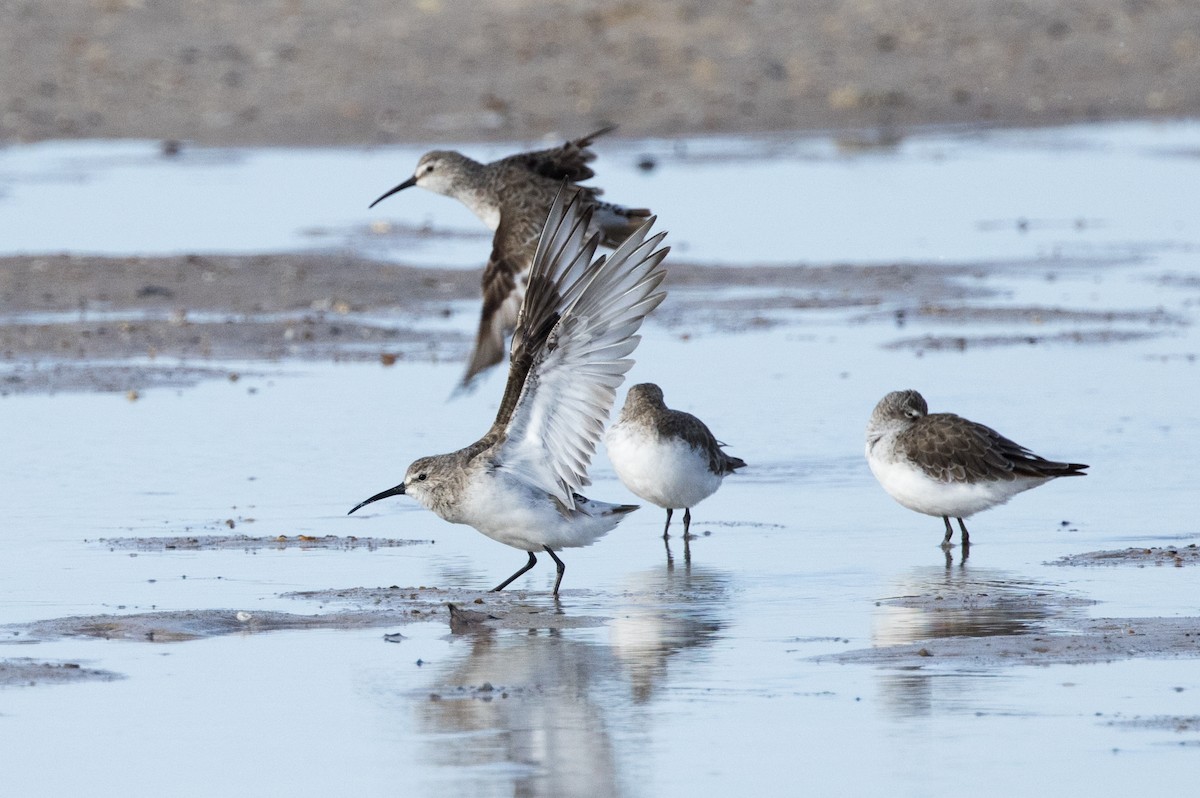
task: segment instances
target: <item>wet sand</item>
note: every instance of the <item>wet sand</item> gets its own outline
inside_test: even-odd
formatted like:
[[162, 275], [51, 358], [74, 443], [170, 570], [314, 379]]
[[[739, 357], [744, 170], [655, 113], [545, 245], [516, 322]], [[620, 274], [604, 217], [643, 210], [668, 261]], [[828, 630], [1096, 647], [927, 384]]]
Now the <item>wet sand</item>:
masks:
[[990, 0], [965, 4], [951, 0], [895, 4], [773, 1], [731, 6], [698, 2], [480, 3], [446, 0], [401, 4], [370, 0], [348, 6], [316, 3], [248, 4], [217, 0], [166, 7], [130, 0], [23, 3], [0, 29], [0, 141], [114, 137], [193, 141], [206, 144], [309, 145], [421, 141], [506, 140], [580, 135], [606, 121], [621, 123], [623, 136], [649, 137], [807, 130], [849, 130], [849, 137], [885, 141], [926, 125], [1040, 125], [1103, 119], [1197, 115], [1200, 105], [1200, 7], [1188, 0], [1099, 4], [1058, 1], [1032, 4]]
[[1116, 550], [1085, 552], [1065, 557], [1053, 562], [1054, 565], [1073, 567], [1111, 566], [1158, 567], [1181, 567], [1200, 564], [1200, 547], [1193, 543], [1180, 546], [1167, 546], [1139, 547]]
[[872, 647], [812, 658], [817, 662], [873, 665], [912, 669], [946, 667], [995, 669], [1019, 665], [1038, 665], [1100, 663], [1143, 657], [1166, 658], [1200, 658], [1200, 617], [1165, 618], [1161, 617], [1126, 618], [1090, 617], [1084, 612], [1095, 602], [1070, 592], [1015, 584], [1003, 585], [973, 581], [968, 577], [959, 582], [947, 582], [927, 592], [879, 600], [877, 606], [914, 610], [920, 621], [901, 643], [879, 638]]
[[[385, 368], [402, 359], [431, 362], [464, 360], [471, 340], [461, 329], [472, 326], [478, 310], [478, 274], [474, 270], [421, 268], [374, 261], [349, 253], [121, 258], [57, 255], [0, 258], [0, 359], [10, 365], [0, 377], [0, 395], [70, 391], [140, 392], [150, 388], [250, 376], [220, 364], [229, 361], [269, 364], [308, 360], [379, 362]], [[828, 309], [865, 310], [902, 303], [907, 310], [887, 311], [898, 335], [887, 347], [917, 351], [1044, 344], [1097, 345], [1159, 336], [1187, 321], [1162, 309], [1109, 311], [1044, 306], [979, 307], [993, 290], [979, 286], [983, 279], [1012, 270], [1012, 264], [716, 266], [673, 260], [667, 282], [669, 297], [652, 319], [682, 337], [710, 331], [737, 333], [793, 322], [808, 312]], [[1071, 323], [1075, 329], [1059, 333], [906, 336], [903, 329], [910, 319], [971, 325]], [[446, 329], [445, 321], [464, 314], [470, 318], [454, 329]], [[1051, 266], [1026, 265], [1052, 273]], [[876, 320], [869, 311], [860, 321]]]
[[74, 662], [52, 662], [40, 661], [27, 658], [0, 659], [0, 688], [15, 687], [71, 684], [85, 681], [112, 681], [123, 677], [118, 674], [105, 670], [86, 667]]

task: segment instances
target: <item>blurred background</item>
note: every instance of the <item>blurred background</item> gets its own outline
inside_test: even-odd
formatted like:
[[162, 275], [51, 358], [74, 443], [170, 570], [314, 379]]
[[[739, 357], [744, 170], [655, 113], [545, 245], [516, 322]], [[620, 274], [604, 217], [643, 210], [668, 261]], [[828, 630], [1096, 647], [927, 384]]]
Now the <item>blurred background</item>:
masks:
[[1194, 116], [1200, 111], [1200, 5], [1192, 0], [908, 0], [779, 0], [763, 2], [556, 2], [529, 0], [483, 3], [449, 0], [332, 2], [292, 0], [247, 3], [230, 0], [5, 0], [0, 6], [0, 141], [88, 138], [182, 139], [210, 145], [317, 145], [449, 140], [526, 140], [545, 135], [579, 135], [605, 120], [621, 123], [620, 135], [639, 138], [771, 131], [861, 129], [888, 140], [919, 126], [954, 124], [1031, 126], [1091, 120]]

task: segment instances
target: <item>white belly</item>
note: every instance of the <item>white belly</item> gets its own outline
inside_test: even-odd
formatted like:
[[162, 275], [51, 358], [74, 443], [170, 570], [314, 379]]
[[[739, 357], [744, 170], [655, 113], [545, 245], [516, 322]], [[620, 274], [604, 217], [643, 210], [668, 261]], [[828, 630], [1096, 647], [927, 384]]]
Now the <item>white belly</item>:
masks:
[[1019, 493], [1044, 483], [1045, 479], [1020, 478], [1009, 481], [1000, 480], [972, 483], [938, 481], [903, 460], [888, 461], [874, 456], [868, 448], [867, 457], [870, 468], [881, 485], [892, 498], [908, 509], [928, 515], [967, 518], [976, 513], [1004, 503]]
[[590, 545], [614, 528], [624, 515], [611, 512], [613, 505], [591, 501], [578, 506], [577, 512], [566, 515], [560, 512], [551, 498], [542, 492], [533, 490], [504, 472], [484, 472], [471, 482], [467, 496], [461, 504], [455, 521], [468, 524], [494, 540], [524, 551], [542, 552], [544, 546], [556, 549]]
[[708, 458], [686, 443], [677, 439], [662, 440], [637, 428], [618, 424], [610, 429], [606, 437], [606, 445], [609, 457], [622, 483], [637, 496], [660, 507], [671, 509], [691, 508], [715, 492], [722, 482], [722, 477], [712, 472], [709, 467]]

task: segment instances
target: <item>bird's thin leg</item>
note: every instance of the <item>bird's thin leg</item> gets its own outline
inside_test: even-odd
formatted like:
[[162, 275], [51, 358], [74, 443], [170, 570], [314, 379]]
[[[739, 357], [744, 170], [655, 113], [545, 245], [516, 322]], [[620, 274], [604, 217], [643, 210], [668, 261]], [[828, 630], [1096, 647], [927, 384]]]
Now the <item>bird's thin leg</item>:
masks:
[[669, 538], [668, 532], [672, 517], [673, 511], [671, 508], [667, 508], [666, 512], [667, 514], [666, 519], [666, 523], [664, 527], [663, 538], [665, 540]]
[[[961, 543], [965, 546], [969, 545], [969, 534], [962, 518], [958, 517], [957, 519], [959, 527], [961, 531]], [[947, 520], [947, 527], [949, 527], [949, 523]]]
[[528, 552], [529, 558], [526, 564], [510, 577], [494, 588], [491, 592], [497, 592], [501, 591], [516, 579], [532, 568], [537, 562], [533, 551]]
[[690, 523], [691, 521], [690, 508], [685, 508], [684, 521], [685, 529], [684, 538], [685, 542], [690, 539]]
[[556, 564], [557, 571], [557, 575], [553, 590], [553, 594], [556, 598], [559, 592], [559, 588], [565, 569], [565, 565], [561, 560], [549, 546], [544, 546], [545, 551], [549, 554]]
[[953, 531], [948, 516], [943, 516], [946, 532], [941, 545], [944, 547], [949, 547]]

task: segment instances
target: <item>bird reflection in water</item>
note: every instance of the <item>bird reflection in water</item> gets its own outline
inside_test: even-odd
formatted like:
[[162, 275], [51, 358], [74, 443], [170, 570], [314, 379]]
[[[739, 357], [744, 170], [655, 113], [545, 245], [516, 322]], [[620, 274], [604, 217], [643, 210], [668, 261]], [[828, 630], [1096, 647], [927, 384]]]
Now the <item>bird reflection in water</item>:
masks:
[[[528, 796], [614, 796], [628, 793], [618, 774], [628, 770], [618, 767], [610, 727], [614, 720], [612, 696], [621, 694], [617, 664], [608, 648], [560, 631], [502, 632], [484, 628], [462, 637], [469, 654], [438, 675], [430, 688], [429, 700], [416, 704], [422, 728], [428, 733], [430, 760], [453, 769], [454, 777], [480, 783], [447, 792], [466, 794], [508, 794]], [[495, 789], [498, 776], [511, 781], [511, 789]]]
[[668, 661], [680, 651], [707, 646], [713, 642], [727, 623], [728, 576], [724, 572], [692, 566], [688, 557], [684, 568], [655, 569], [630, 575], [626, 582], [626, 600], [609, 626], [612, 647], [617, 656], [629, 668], [634, 700], [642, 704], [651, 698], [657, 686], [666, 678]]
[[[638, 791], [625, 774], [639, 771], [628, 763], [639, 755], [639, 746], [619, 747], [614, 740], [638, 739], [640, 729], [623, 728], [646, 716], [630, 711], [630, 706], [647, 703], [668, 683], [668, 661], [684, 650], [706, 647], [716, 640], [726, 623], [727, 576], [707, 569], [656, 570], [633, 575], [615, 599], [616, 618], [608, 624], [608, 644], [603, 629], [505, 631], [491, 628], [485, 623], [469, 625], [471, 632], [454, 636], [468, 651], [435, 673], [428, 699], [415, 704], [433, 762], [452, 769], [452, 778], [470, 782], [447, 792], [541, 796], [616, 796]], [[511, 780], [511, 789], [497, 788], [496, 778]]]
[[[946, 567], [924, 567], [911, 570], [898, 581], [892, 597], [879, 601], [872, 621], [872, 643], [875, 648], [930, 642], [929, 649], [936, 656], [936, 640], [951, 638], [980, 638], [1044, 633], [1056, 621], [1088, 603], [1063, 593], [1050, 584], [1017, 577], [1000, 569], [971, 569], [964, 562], [954, 567], [949, 560]], [[917, 668], [879, 670], [881, 698], [892, 713], [904, 718], [932, 714], [936, 705], [948, 710], [969, 709], [980, 696], [990, 695], [996, 679], [1005, 677], [981, 664], [973, 669], [959, 668], [952, 671]]]

